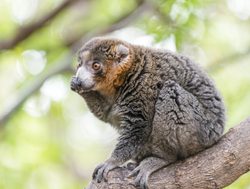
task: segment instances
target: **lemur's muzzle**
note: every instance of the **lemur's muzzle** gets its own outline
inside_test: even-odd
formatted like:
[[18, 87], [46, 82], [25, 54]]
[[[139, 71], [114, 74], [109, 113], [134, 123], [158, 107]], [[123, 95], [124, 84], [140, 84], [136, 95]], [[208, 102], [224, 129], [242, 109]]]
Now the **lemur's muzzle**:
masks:
[[71, 85], [71, 90], [76, 91], [77, 92], [81, 90], [82, 86], [82, 82], [78, 77], [74, 76], [73, 76], [71, 80], [71, 84], [70, 87]]
[[82, 79], [76, 76], [73, 76], [71, 82], [71, 90], [72, 90], [80, 94], [82, 93], [91, 91], [94, 86], [94, 83], [90, 83], [86, 80], [82, 80]]

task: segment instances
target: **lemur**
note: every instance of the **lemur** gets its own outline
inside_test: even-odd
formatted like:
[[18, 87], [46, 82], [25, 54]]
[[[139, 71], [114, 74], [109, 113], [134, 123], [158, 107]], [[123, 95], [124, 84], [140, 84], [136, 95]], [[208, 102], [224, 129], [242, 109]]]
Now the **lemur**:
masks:
[[213, 83], [206, 73], [187, 57], [164, 50], [150, 48], [131, 44], [122, 40], [98, 37], [84, 44], [78, 54], [78, 64], [76, 75], [72, 78], [71, 85], [71, 89], [76, 92], [84, 98], [91, 112], [102, 121], [110, 123], [117, 130], [119, 134], [118, 142], [111, 156], [103, 163], [97, 166], [93, 174], [93, 178], [100, 182], [107, 179], [107, 175], [109, 171], [123, 164], [129, 160], [133, 160], [139, 164], [128, 176], [136, 176], [134, 183], [142, 188], [148, 188], [148, 177], [154, 172], [180, 159], [186, 158], [207, 148], [217, 142], [223, 133], [225, 120], [225, 112], [223, 103], [221, 98]]

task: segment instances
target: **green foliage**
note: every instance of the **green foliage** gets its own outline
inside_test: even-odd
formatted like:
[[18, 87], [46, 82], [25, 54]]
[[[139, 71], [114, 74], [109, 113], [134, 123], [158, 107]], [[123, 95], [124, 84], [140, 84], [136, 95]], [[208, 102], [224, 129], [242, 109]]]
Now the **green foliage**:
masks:
[[[100, 122], [89, 113], [82, 98], [70, 91], [69, 83], [72, 72], [69, 68], [66, 72], [60, 72], [46, 79], [41, 88], [30, 94], [25, 102], [13, 112], [7, 122], [0, 124], [0, 189], [26, 189], [41, 188], [52, 189], [82, 188], [87, 185], [95, 166], [107, 158], [115, 142], [116, 134], [110, 127]], [[134, 17], [125, 26], [129, 27], [126, 32], [118, 31], [109, 35], [128, 39], [133, 43], [142, 38], [141, 42], [149, 42], [152, 38], [151, 46], [171, 48], [181, 53], [190, 56], [207, 69], [221, 92], [226, 104], [228, 120], [226, 130], [235, 125], [249, 116], [250, 108], [250, 94], [249, 87], [250, 83], [249, 46], [250, 42], [249, 29], [249, 11], [245, 10], [247, 3], [237, 10], [232, 6], [233, 0], [159, 0], [155, 1], [151, 0], [148, 6], [141, 14]], [[10, 49], [0, 51], [0, 118], [8, 110], [29, 90], [22, 90], [27, 89], [35, 83], [40, 81], [63, 56], [71, 52], [71, 43], [80, 42], [81, 38], [92, 36], [100, 32], [107, 31], [112, 24], [117, 22], [125, 15], [137, 8], [139, 1], [131, 0], [99, 0], [87, 1], [79, 0], [78, 2], [65, 9], [28, 37]], [[3, 0], [0, 6], [0, 47], [4, 40], [12, 39], [23, 27], [36, 22], [42, 18], [63, 2], [62, 0], [53, 1], [45, 0]], [[250, 174], [245, 174], [226, 189], [247, 189], [250, 185]], [[76, 57], [70, 57], [70, 61], [74, 61]], [[240, 0], [239, 5], [245, 2]], [[241, 16], [248, 15], [247, 19]]]

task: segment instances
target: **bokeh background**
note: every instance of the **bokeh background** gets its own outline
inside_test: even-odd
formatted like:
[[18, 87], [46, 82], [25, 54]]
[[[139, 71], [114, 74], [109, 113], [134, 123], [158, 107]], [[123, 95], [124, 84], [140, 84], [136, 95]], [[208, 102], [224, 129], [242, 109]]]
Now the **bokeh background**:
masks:
[[[69, 85], [70, 79], [74, 72], [76, 61], [75, 53], [80, 46], [93, 36], [102, 36], [106, 35], [123, 39], [135, 44], [168, 49], [189, 56], [208, 71], [222, 94], [227, 108], [227, 123], [226, 130], [243, 120], [250, 115], [250, 0], [63, 0], [0, 0], [0, 189], [79, 189], [84, 187], [90, 180], [92, 172], [96, 165], [105, 160], [109, 155], [115, 143], [117, 134], [111, 127], [99, 121], [89, 112], [83, 99], [71, 91]], [[250, 189], [250, 174], [245, 174], [226, 189]]]

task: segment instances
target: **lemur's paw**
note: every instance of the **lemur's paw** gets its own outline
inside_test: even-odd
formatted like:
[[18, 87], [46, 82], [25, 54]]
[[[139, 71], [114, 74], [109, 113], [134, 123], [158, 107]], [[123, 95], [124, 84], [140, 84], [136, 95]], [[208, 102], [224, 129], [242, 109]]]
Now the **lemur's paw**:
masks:
[[95, 169], [93, 173], [92, 178], [98, 182], [99, 184], [103, 179], [106, 183], [107, 180], [107, 178], [109, 171], [110, 171], [117, 167], [119, 167], [120, 163], [119, 165], [116, 161], [109, 159], [103, 163], [98, 165]]
[[149, 157], [140, 162], [140, 166], [139, 164], [128, 176], [129, 177], [136, 177], [135, 179], [131, 184], [142, 189], [148, 189], [148, 180], [151, 174], [158, 170], [167, 165], [167, 164], [164, 160], [157, 158], [153, 157]]

